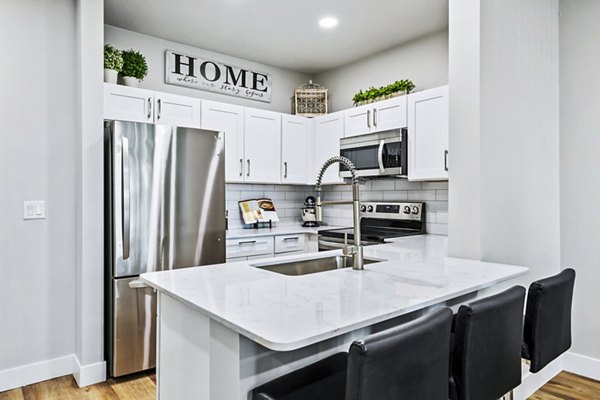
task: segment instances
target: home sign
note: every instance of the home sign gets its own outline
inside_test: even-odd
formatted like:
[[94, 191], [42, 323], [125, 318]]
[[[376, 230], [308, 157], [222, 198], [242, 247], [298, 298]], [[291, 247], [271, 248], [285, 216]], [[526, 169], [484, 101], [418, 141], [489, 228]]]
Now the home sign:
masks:
[[208, 59], [193, 56], [170, 50], [165, 50], [165, 83], [236, 96], [259, 101], [270, 102], [272, 91], [272, 78], [270, 74], [254, 71], [248, 68], [243, 68]]

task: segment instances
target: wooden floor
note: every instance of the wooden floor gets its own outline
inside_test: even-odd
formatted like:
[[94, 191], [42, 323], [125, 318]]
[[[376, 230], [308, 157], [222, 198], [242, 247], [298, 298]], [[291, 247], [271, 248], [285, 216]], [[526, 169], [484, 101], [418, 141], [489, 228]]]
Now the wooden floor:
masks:
[[[143, 373], [124, 378], [114, 379], [81, 389], [77, 385], [71, 375], [9, 391], [0, 393], [0, 400], [133, 400], [155, 400], [156, 379], [154, 373]], [[529, 400], [600, 400], [600, 382], [591, 380], [566, 372], [562, 372], [539, 391], [529, 398]]]

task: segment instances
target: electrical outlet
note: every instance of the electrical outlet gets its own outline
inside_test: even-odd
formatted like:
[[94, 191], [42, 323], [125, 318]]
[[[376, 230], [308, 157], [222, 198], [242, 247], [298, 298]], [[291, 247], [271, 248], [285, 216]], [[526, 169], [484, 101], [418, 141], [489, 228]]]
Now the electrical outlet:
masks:
[[24, 201], [23, 206], [24, 213], [23, 216], [23, 220], [41, 219], [45, 219], [46, 215], [45, 210], [45, 201]]

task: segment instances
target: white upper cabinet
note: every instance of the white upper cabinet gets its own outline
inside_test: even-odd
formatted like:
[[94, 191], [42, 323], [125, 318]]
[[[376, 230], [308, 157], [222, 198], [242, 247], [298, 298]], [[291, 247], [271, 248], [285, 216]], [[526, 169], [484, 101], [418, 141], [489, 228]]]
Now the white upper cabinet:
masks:
[[155, 104], [154, 111], [154, 122], [158, 124], [163, 124], [183, 127], [196, 128], [200, 128], [201, 104], [200, 99], [163, 93], [154, 92], [154, 99]]
[[202, 109], [201, 128], [206, 129], [221, 131], [225, 133], [225, 178], [226, 182], [244, 182], [245, 163], [244, 146], [244, 107], [204, 100], [202, 102]]
[[448, 86], [445, 86], [408, 95], [408, 180], [448, 180], [448, 170], [447, 165], [448, 159], [449, 123], [449, 109]]
[[369, 133], [383, 131], [392, 129], [403, 128], [407, 126], [407, 96], [400, 96], [394, 98], [345, 110], [344, 114], [345, 124], [345, 137], [349, 137]]
[[200, 128], [200, 111], [201, 103], [200, 99], [151, 91], [143, 89], [113, 84], [104, 84], [104, 119], [149, 123], [165, 124], [183, 127]]
[[[344, 137], [344, 111], [341, 111], [314, 118], [314, 129], [315, 133], [314, 140], [315, 144], [314, 149], [314, 160], [312, 163], [311, 175], [315, 180], [319, 171], [326, 160], [334, 156], [339, 156], [340, 152], [340, 139]], [[339, 165], [333, 164], [325, 173], [323, 179], [323, 183], [342, 183], [343, 179], [339, 177]]]
[[148, 90], [112, 84], [104, 84], [104, 118], [110, 120], [117, 120], [148, 123], [154, 123], [154, 92]]
[[306, 184], [310, 178], [311, 147], [312, 143], [311, 137], [312, 121], [306, 117], [291, 115], [282, 115], [282, 131], [281, 170], [281, 179], [282, 183], [297, 184]]
[[262, 183], [281, 183], [281, 114], [276, 112], [247, 108], [245, 110], [245, 137], [244, 141], [245, 155], [246, 160], [245, 165], [245, 182]]

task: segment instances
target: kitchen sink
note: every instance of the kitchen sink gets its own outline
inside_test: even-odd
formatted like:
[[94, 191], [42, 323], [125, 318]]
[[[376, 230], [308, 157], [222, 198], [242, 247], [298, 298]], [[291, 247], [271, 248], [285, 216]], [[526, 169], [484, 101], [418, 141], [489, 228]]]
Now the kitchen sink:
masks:
[[[353, 261], [352, 257], [342, 256], [335, 256], [331, 257], [318, 258], [307, 260], [297, 260], [278, 263], [270, 263], [254, 264], [251, 266], [285, 275], [294, 276], [304, 275], [332, 270], [352, 267]], [[365, 265], [385, 261], [379, 259], [367, 258], [363, 259]]]

